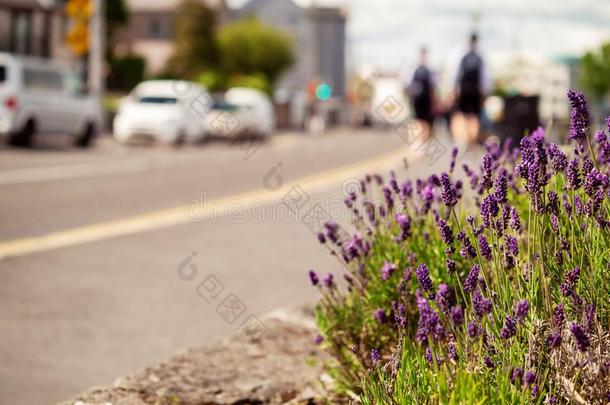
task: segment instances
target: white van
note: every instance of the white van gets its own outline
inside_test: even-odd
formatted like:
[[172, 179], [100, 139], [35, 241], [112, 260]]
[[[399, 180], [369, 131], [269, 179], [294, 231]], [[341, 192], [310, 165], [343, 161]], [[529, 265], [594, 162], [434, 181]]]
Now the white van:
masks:
[[74, 136], [74, 145], [80, 147], [86, 147], [90, 145], [100, 125], [99, 103], [82, 91], [78, 77], [72, 70], [45, 59], [25, 57], [0, 52], [0, 136], [7, 137], [12, 145], [23, 146], [30, 146], [36, 136], [50, 134], [69, 134]]

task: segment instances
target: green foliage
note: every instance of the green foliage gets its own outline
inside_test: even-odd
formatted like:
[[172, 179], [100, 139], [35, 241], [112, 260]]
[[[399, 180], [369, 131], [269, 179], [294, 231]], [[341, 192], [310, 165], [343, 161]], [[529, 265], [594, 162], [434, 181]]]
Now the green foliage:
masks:
[[250, 77], [247, 81], [255, 81], [258, 86], [263, 85], [261, 79], [254, 79], [261, 74], [272, 87], [281, 73], [293, 63], [295, 58], [291, 38], [286, 34], [274, 28], [262, 24], [255, 19], [250, 18], [227, 25], [221, 28], [218, 34], [218, 42], [221, 53], [222, 65], [225, 72], [231, 76], [235, 75], [243, 77]]
[[199, 75], [198, 82], [211, 91], [225, 91], [233, 87], [246, 87], [260, 90], [270, 95], [272, 94], [272, 89], [271, 85], [265, 76], [260, 73], [237, 75], [228, 75], [216, 70], [208, 70]]
[[610, 42], [606, 42], [597, 51], [591, 52], [587, 52], [581, 59], [581, 84], [595, 99], [600, 100], [610, 95]]
[[129, 91], [144, 79], [145, 73], [145, 61], [142, 57], [131, 55], [123, 57], [113, 57], [108, 61], [109, 67], [109, 74], [107, 78], [107, 86], [109, 90], [120, 91]]
[[195, 79], [202, 71], [217, 68], [219, 63], [219, 52], [215, 37], [216, 21], [215, 12], [203, 2], [196, 0], [183, 0], [178, 8], [174, 22], [175, 38], [175, 51], [166, 68], [167, 72], [181, 78], [188, 79]]

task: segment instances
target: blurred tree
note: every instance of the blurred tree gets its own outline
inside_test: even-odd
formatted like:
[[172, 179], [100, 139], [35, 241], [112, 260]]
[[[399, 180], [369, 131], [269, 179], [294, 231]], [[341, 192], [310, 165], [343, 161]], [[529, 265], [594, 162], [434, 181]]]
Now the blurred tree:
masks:
[[[222, 60], [222, 66], [225, 72], [231, 77], [249, 77], [248, 83], [256, 82], [258, 86], [268, 87], [267, 92], [274, 86], [281, 73], [293, 63], [295, 58], [291, 38], [283, 32], [272, 27], [264, 25], [252, 17], [244, 20], [229, 24], [221, 28], [217, 37]], [[263, 83], [257, 75], [262, 75], [268, 84]]]
[[167, 68], [167, 72], [181, 78], [188, 79], [196, 78], [203, 70], [214, 69], [218, 68], [219, 58], [218, 49], [215, 38], [216, 17], [214, 11], [201, 1], [195, 0], [183, 0], [178, 8], [174, 22], [175, 36], [175, 48], [174, 55], [170, 58]]
[[124, 0], [107, 0], [105, 12], [106, 16], [106, 44], [107, 54], [108, 58], [112, 54], [114, 46], [114, 41], [116, 40], [117, 32], [129, 21], [129, 14], [126, 6]]
[[606, 97], [610, 96], [610, 42], [606, 42], [596, 52], [588, 52], [581, 58], [581, 77], [580, 79], [582, 87], [593, 97], [599, 102]]

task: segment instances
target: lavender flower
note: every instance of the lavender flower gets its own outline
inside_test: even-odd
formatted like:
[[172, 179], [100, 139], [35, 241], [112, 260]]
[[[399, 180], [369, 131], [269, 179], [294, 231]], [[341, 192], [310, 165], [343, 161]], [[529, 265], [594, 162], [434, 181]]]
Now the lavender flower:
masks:
[[555, 308], [553, 318], [554, 324], [557, 328], [561, 329], [563, 326], [565, 319], [565, 314], [564, 305], [562, 304], [558, 304]]
[[422, 263], [418, 267], [416, 271], [416, 273], [417, 279], [421, 289], [425, 291], [430, 291], [433, 287], [432, 281], [429, 274], [429, 271], [426, 265]]
[[485, 236], [481, 234], [478, 239], [479, 243], [479, 246], [481, 254], [486, 260], [491, 260], [492, 258], [492, 251]]
[[568, 179], [568, 187], [573, 190], [575, 190], [579, 188], [581, 184], [581, 180], [579, 172], [579, 166], [578, 159], [575, 158], [568, 163], [567, 170], [566, 174]]
[[485, 154], [482, 161], [481, 171], [482, 177], [480, 181], [479, 188], [482, 190], [487, 190], [491, 188], [493, 184], [492, 163], [493, 159], [490, 154]]
[[381, 358], [379, 351], [376, 349], [372, 349], [370, 353], [371, 359], [374, 365], [378, 364], [380, 362]]
[[326, 287], [331, 289], [334, 288], [335, 284], [334, 283], [334, 278], [333, 274], [329, 273], [323, 278], [323, 283]]
[[417, 303], [419, 314], [418, 328], [416, 334], [417, 340], [422, 343], [426, 341], [428, 336], [431, 336], [436, 341], [440, 340], [444, 335], [444, 331], [440, 323], [438, 314], [431, 308], [426, 299], [419, 294], [417, 298]]
[[321, 232], [320, 231], [317, 235], [318, 239], [318, 241], [322, 244], [326, 243], [326, 239], [325, 235]]
[[467, 332], [469, 336], [469, 337], [474, 338], [478, 336], [479, 332], [479, 328], [477, 324], [473, 322], [472, 322], [468, 324], [467, 328]]
[[496, 201], [500, 204], [505, 204], [508, 200], [508, 187], [507, 172], [505, 169], [501, 169], [496, 180], [494, 197], [495, 195]]
[[454, 343], [450, 343], [448, 346], [448, 356], [451, 360], [456, 361], [458, 360], [458, 356], [455, 344]]
[[512, 207], [510, 213], [510, 220], [509, 224], [512, 229], [517, 232], [521, 232], [521, 226], [520, 217], [518, 212], [516, 208]]
[[496, 366], [495, 365], [492, 360], [491, 360], [489, 356], [484, 356], [483, 361], [486, 367], [490, 369], [492, 369]]
[[454, 207], [457, 203], [457, 196], [456, 191], [447, 173], [443, 173], [440, 178], [441, 188], [441, 194], [444, 204], [449, 207]]
[[554, 349], [560, 346], [562, 341], [562, 337], [560, 333], [556, 331], [552, 332], [547, 341], [550, 347]]
[[475, 313], [477, 317], [481, 318], [488, 314], [492, 312], [492, 303], [491, 299], [485, 299], [477, 289], [472, 298], [473, 306]]
[[464, 322], [464, 318], [463, 311], [462, 307], [458, 305], [451, 308], [450, 313], [450, 317], [455, 327], [460, 325]]
[[474, 264], [466, 279], [464, 283], [464, 290], [469, 293], [473, 291], [476, 287], [477, 286], [480, 269], [480, 267], [476, 264]]
[[455, 166], [458, 153], [458, 148], [454, 146], [451, 152], [450, 171], [450, 173], [453, 173]]
[[442, 218], [437, 221], [437, 225], [439, 229], [441, 236], [441, 238], [446, 245], [451, 246], [453, 245], [454, 239], [453, 233], [451, 228], [444, 219], [443, 220]]
[[515, 306], [515, 319], [519, 322], [523, 322], [527, 316], [529, 309], [529, 305], [528, 301], [526, 299], [519, 301]]
[[500, 333], [500, 338], [503, 339], [508, 339], [516, 335], [517, 330], [516, 325], [515, 319], [510, 316], [506, 316], [504, 325], [501, 330]]
[[375, 320], [381, 324], [385, 324], [387, 321], [387, 317], [385, 311], [382, 309], [378, 309], [374, 312], [374, 316]]
[[396, 306], [395, 316], [395, 320], [397, 324], [400, 328], [405, 328], [407, 323], [406, 310], [404, 304], [400, 303]]
[[524, 380], [526, 385], [531, 385], [535, 382], [536, 378], [536, 376], [534, 372], [528, 370], [525, 374]]
[[499, 211], [498, 203], [493, 195], [487, 195], [483, 200], [481, 204], [481, 215], [483, 220], [483, 224], [487, 227], [491, 227], [492, 219], [498, 215]]
[[461, 241], [462, 245], [460, 251], [460, 255], [465, 259], [469, 257], [472, 259], [476, 257], [476, 250], [472, 245], [469, 238], [466, 236], [465, 232], [461, 231], [460, 231], [457, 236], [460, 241]]
[[590, 123], [589, 114], [585, 97], [583, 93], [571, 90], [567, 94], [572, 109], [571, 116], [570, 139], [579, 140], [586, 138], [586, 133]]
[[400, 242], [405, 240], [410, 236], [411, 230], [411, 219], [408, 215], [400, 213], [397, 213], [395, 216], [396, 221], [399, 226], [401, 230], [401, 234], [399, 238]]
[[425, 351], [424, 357], [426, 361], [430, 364], [434, 363], [433, 362], [433, 353], [430, 347], [427, 347]]
[[456, 270], [456, 264], [454, 260], [449, 258], [447, 258], [446, 261], [446, 268], [448, 273], [454, 273]]
[[568, 163], [567, 157], [559, 148], [556, 144], [552, 143], [547, 147], [547, 152], [551, 160], [551, 167], [555, 173], [559, 173], [563, 172], [566, 168]]
[[439, 307], [442, 311], [446, 313], [448, 312], [451, 298], [451, 290], [445, 283], [440, 283], [437, 289], [437, 293], [435, 299]]
[[520, 366], [511, 370], [510, 379], [511, 384], [516, 385], [521, 385], [521, 381], [523, 376], [523, 370]]
[[385, 261], [380, 271], [381, 274], [381, 278], [385, 281], [391, 278], [392, 274], [397, 270], [397, 266], [393, 263], [386, 261]]
[[313, 286], [317, 286], [319, 283], [319, 278], [317, 274], [314, 270], [310, 270], [309, 273], [309, 277], [310, 281]]
[[516, 238], [512, 236], [506, 236], [505, 238], [505, 242], [506, 252], [511, 255], [515, 257], [517, 257], [519, 253], [518, 242]]
[[323, 342], [324, 338], [320, 335], [316, 335], [314, 338], [314, 343], [315, 345], [319, 345]]
[[581, 326], [576, 323], [572, 323], [570, 330], [572, 333], [576, 344], [579, 350], [583, 352], [587, 351], [590, 345], [590, 341], [588, 336]]
[[574, 289], [577, 282], [580, 276], [580, 267], [577, 266], [568, 272], [564, 276], [564, 280], [560, 287], [560, 290], [563, 296], [569, 297], [574, 295], [575, 293]]

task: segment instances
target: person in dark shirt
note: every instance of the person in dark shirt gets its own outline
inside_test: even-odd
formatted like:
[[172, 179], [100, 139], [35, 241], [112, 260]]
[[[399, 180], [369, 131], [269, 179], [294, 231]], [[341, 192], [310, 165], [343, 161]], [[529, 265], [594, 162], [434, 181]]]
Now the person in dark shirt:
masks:
[[470, 38], [468, 50], [462, 55], [456, 67], [454, 82], [454, 100], [455, 112], [452, 118], [451, 129], [454, 136], [458, 142], [474, 143], [478, 138], [480, 127], [480, 119], [486, 88], [488, 87], [484, 61], [477, 48], [478, 42], [478, 37], [476, 33], [473, 33]]
[[419, 123], [422, 127], [422, 131], [425, 137], [429, 137], [432, 129], [434, 118], [433, 102], [434, 100], [434, 79], [433, 74], [427, 63], [427, 49], [423, 46], [420, 51], [420, 58], [419, 63], [413, 74], [408, 87], [408, 93], [411, 103], [415, 119], [419, 121]]

